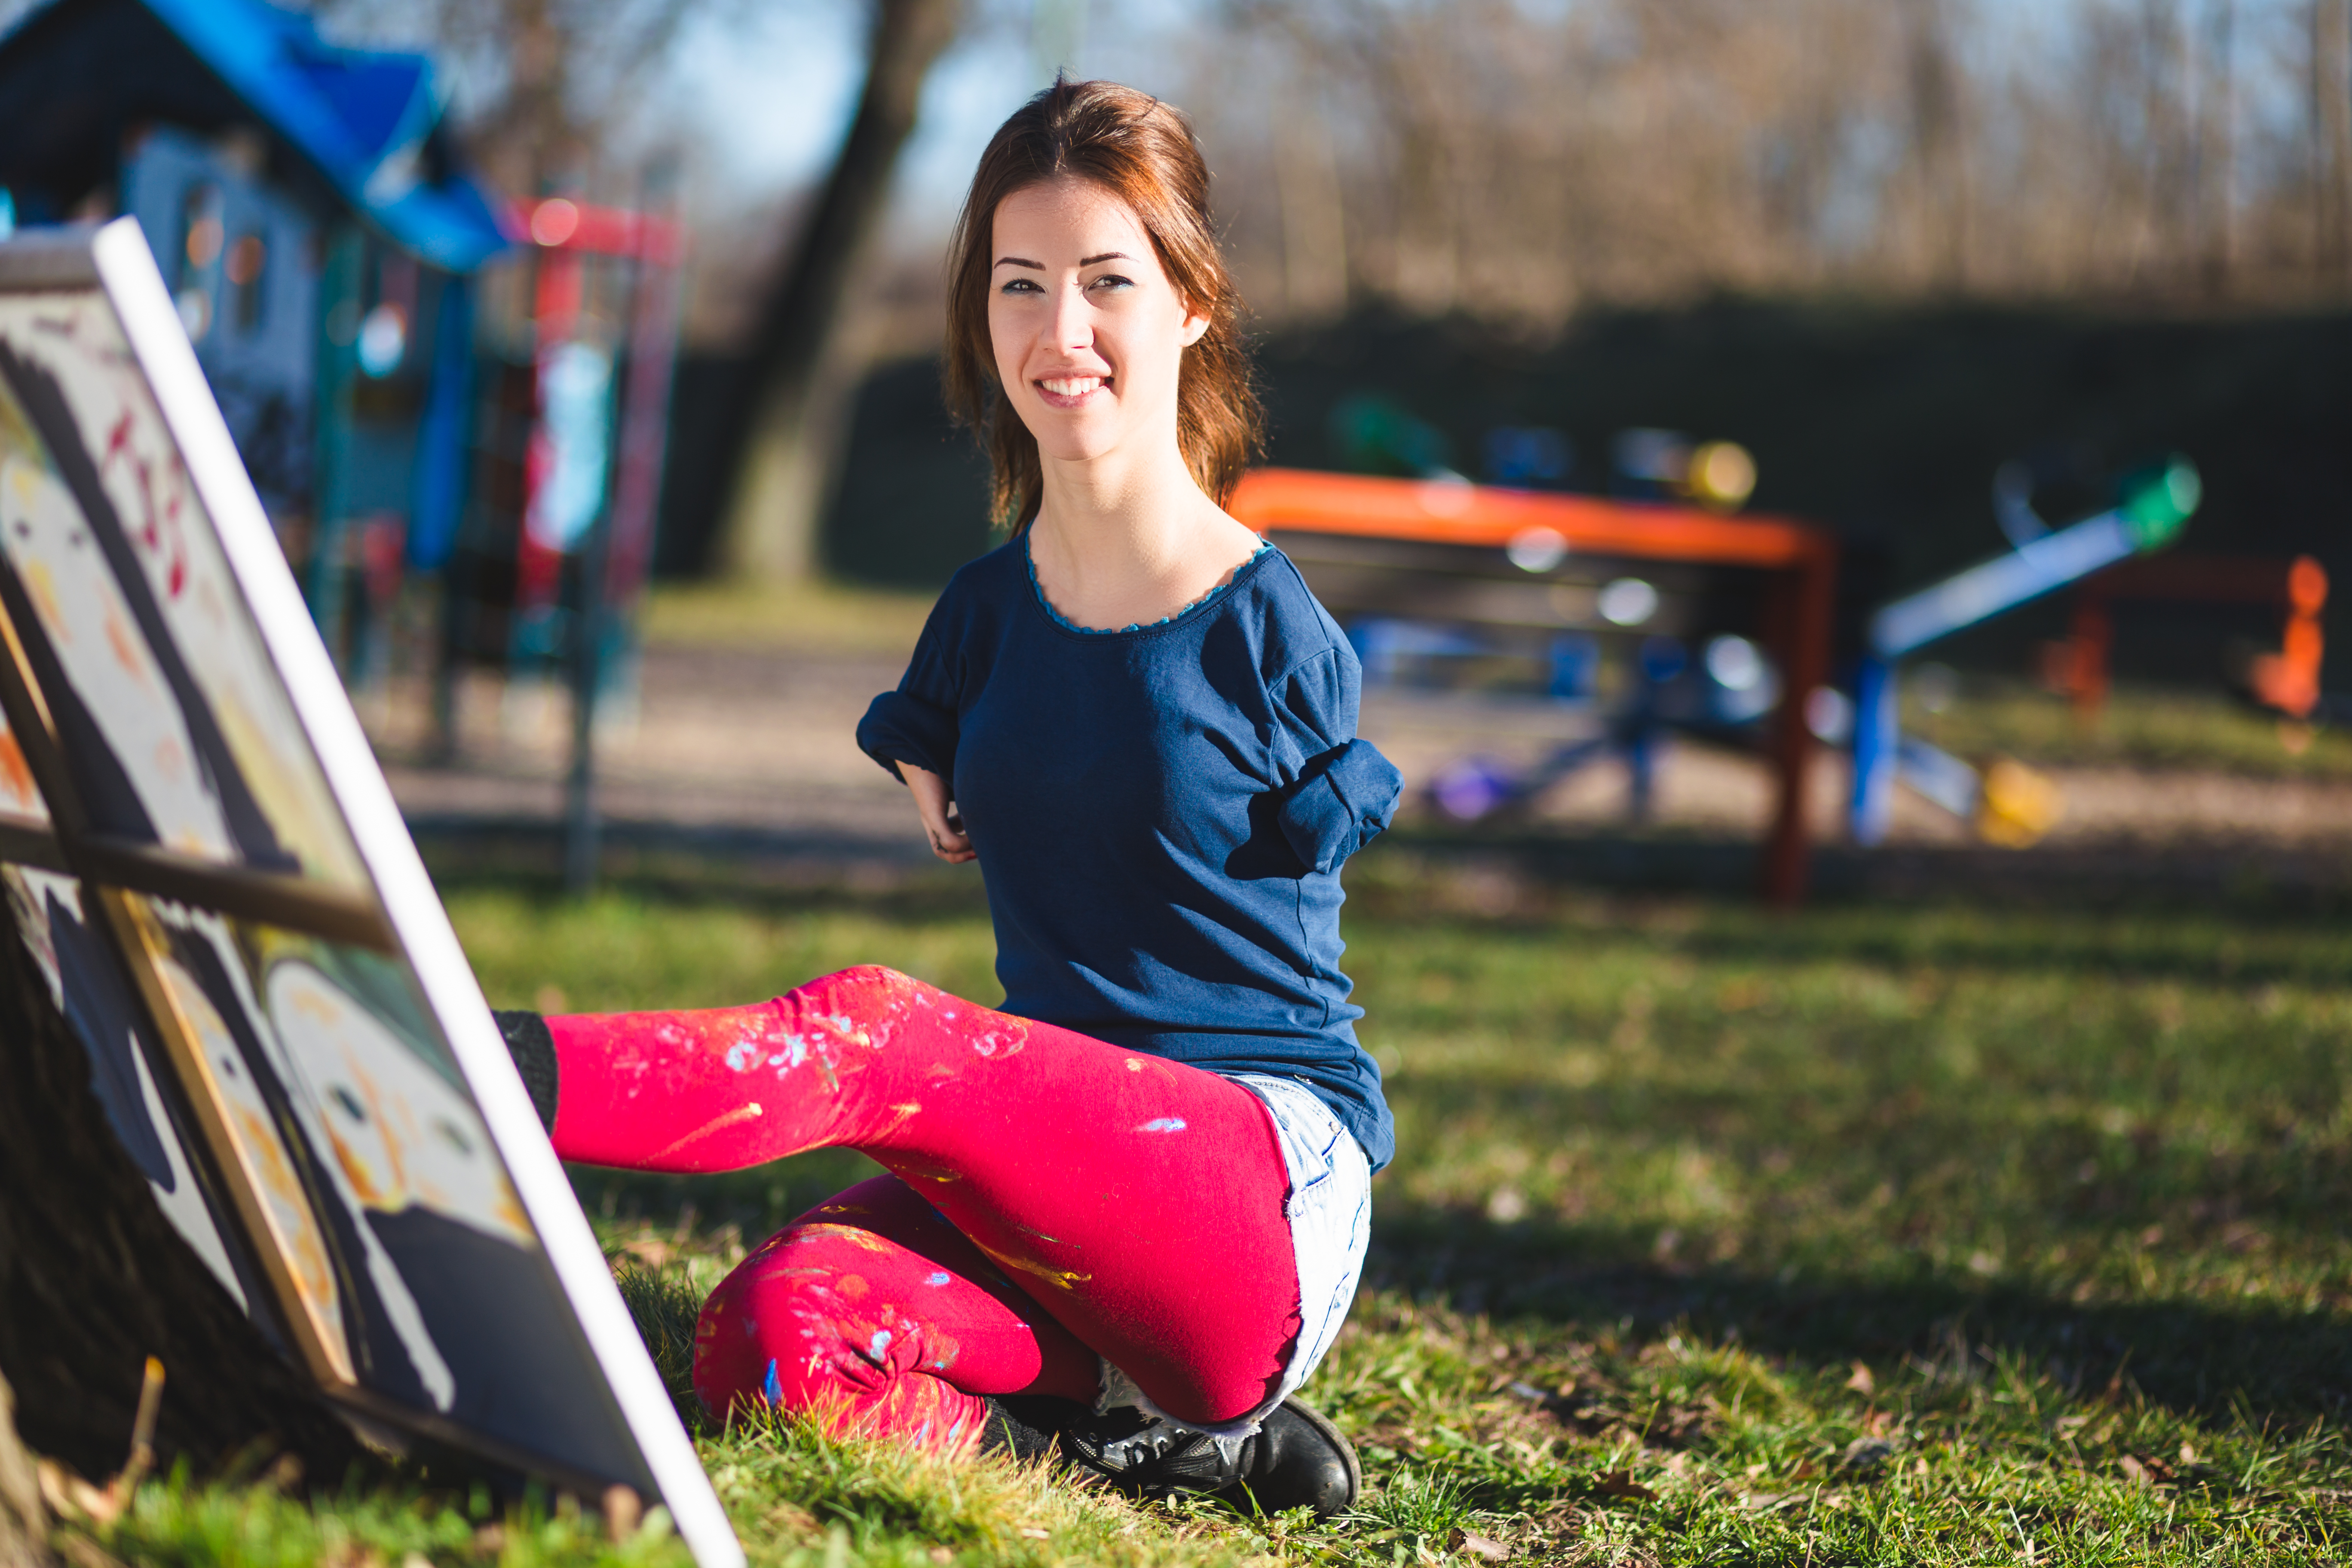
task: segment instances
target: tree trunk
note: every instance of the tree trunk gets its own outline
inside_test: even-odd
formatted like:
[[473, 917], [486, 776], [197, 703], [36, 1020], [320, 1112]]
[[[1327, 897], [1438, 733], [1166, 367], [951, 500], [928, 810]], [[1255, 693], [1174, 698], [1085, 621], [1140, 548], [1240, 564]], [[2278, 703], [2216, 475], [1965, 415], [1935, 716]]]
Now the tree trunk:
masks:
[[2206, 294], [2217, 299], [2226, 295], [2235, 258], [2236, 154], [2236, 0], [2218, 0], [2210, 7], [2199, 89], [2199, 213]]
[[2311, 0], [2308, 7], [2309, 124], [2308, 157], [2315, 269], [2323, 286], [2336, 284], [2352, 258], [2352, 80], [2347, 80], [2347, 61], [2352, 61], [2352, 7], [2344, 0]]
[[753, 339], [740, 394], [730, 402], [729, 424], [717, 444], [718, 461], [733, 472], [730, 499], [721, 527], [722, 563], [729, 571], [771, 581], [803, 577], [814, 568], [817, 522], [848, 430], [849, 405], [863, 363], [853, 334], [854, 278], [887, 199], [890, 172], [914, 124], [922, 81], [956, 31], [961, 0], [878, 0], [875, 12], [868, 76], [848, 135], [813, 213], [768, 297]]
[[[92, 1063], [56, 1005], [19, 933], [16, 912], [0, 898], [0, 1372], [15, 1388], [16, 1424], [26, 1444], [95, 1479], [113, 1475], [128, 1458], [145, 1357], [159, 1357], [168, 1375], [154, 1446], [163, 1466], [184, 1455], [200, 1472], [253, 1447], [297, 1456], [313, 1479], [338, 1481], [363, 1451], [303, 1375], [277, 1352], [170, 1223], [110, 1126], [91, 1083]], [[0, 1564], [14, 1489], [5, 1451], [0, 1451]], [[0, 1411], [0, 1446], [7, 1442], [5, 1411]]]

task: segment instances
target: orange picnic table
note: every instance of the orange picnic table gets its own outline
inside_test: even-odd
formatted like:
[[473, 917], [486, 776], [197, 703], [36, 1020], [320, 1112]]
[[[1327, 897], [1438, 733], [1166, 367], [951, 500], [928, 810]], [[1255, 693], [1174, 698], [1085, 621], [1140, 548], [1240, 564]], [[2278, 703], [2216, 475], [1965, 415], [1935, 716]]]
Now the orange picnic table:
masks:
[[1565, 588], [1591, 574], [1594, 562], [1671, 563], [1687, 568], [1744, 568], [1765, 576], [1759, 621], [1783, 682], [1769, 745], [1778, 787], [1759, 867], [1761, 890], [1769, 902], [1788, 907], [1802, 900], [1807, 872], [1806, 784], [1816, 744], [1806, 719], [1807, 698], [1828, 680], [1837, 551], [1834, 539], [1817, 527], [1784, 518], [1728, 516], [1694, 507], [1476, 486], [1458, 479], [1415, 479], [1266, 468], [1245, 475], [1230, 507], [1234, 516], [1282, 544], [1337, 614], [1361, 606], [1442, 620], [1566, 628], [1589, 624], [1589, 602]]

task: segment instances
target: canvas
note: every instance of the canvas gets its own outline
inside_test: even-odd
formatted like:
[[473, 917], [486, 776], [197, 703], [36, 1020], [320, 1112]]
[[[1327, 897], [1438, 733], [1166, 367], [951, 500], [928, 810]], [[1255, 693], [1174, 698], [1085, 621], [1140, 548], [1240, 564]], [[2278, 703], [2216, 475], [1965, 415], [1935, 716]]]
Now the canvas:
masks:
[[90, 1058], [92, 1084], [114, 1131], [174, 1228], [273, 1342], [357, 1420], [427, 1436], [583, 1489], [625, 1483], [666, 1505], [702, 1563], [740, 1563], [740, 1552], [554, 1159], [275, 543], [135, 221], [0, 244], [0, 879], [51, 997]]

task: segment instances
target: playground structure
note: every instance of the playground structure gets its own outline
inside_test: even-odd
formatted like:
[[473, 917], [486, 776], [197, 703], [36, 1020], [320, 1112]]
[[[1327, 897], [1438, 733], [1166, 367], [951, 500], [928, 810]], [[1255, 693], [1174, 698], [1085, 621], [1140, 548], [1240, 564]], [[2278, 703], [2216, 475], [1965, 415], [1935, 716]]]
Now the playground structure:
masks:
[[[2316, 710], [2326, 576], [2315, 562], [2242, 563], [2227, 571], [2157, 558], [2176, 540], [2202, 497], [2196, 467], [2176, 456], [2123, 481], [2116, 506], [2061, 529], [2042, 523], [2022, 494], [2007, 494], [2003, 523], [2014, 548], [1885, 605], [1869, 617], [1850, 703], [1829, 681], [1836, 546], [1824, 531], [1784, 519], [1735, 519], [1700, 507], [1474, 486], [1445, 469], [1423, 479], [1268, 469], [1247, 475], [1234, 501], [1234, 515], [1280, 542], [1350, 635], [1371, 687], [1451, 671], [1455, 687], [1511, 683], [1575, 703], [1611, 700], [1599, 731], [1514, 773], [1474, 757], [1447, 767], [1430, 789], [1437, 807], [1465, 821], [1527, 802], [1571, 772], [1612, 752], [1627, 763], [1633, 816], [1644, 816], [1659, 737], [1673, 730], [1748, 745], [1762, 732], [1778, 789], [1760, 874], [1766, 898], [1786, 905], [1802, 897], [1806, 852], [1802, 795], [1815, 741], [1853, 745], [1850, 834], [1862, 846], [1883, 842], [1897, 780], [2001, 845], [2033, 843], [2057, 819], [2062, 803], [2048, 779], [2007, 758], [1979, 769], [1901, 731], [1895, 702], [1902, 659], [2069, 585], [2078, 586], [2076, 662], [2104, 681], [2104, 604], [2125, 595], [2284, 603], [2288, 617], [2279, 653], [2256, 658], [2248, 676], [2258, 700], [2294, 719]], [[1604, 666], [1621, 678], [1604, 693]]]
[[[589, 727], [598, 693], [630, 683], [633, 612], [651, 555], [677, 331], [681, 229], [669, 216], [624, 212], [556, 195], [509, 205], [470, 177], [444, 119], [446, 83], [426, 54], [342, 47], [321, 37], [313, 16], [261, 0], [53, 0], [0, 35], [0, 87], [13, 134], [0, 141], [0, 233], [118, 215], [135, 216], [163, 268], [176, 310], [340, 674], [380, 717], [396, 669], [430, 675], [433, 746], [451, 751], [459, 666], [562, 676], [578, 698], [567, 797], [575, 882], [594, 852]], [[670, 181], [646, 182], [658, 208]]]
[[651, 562], [676, 354], [685, 238], [675, 217], [551, 197], [513, 205], [509, 226], [528, 241], [523, 261], [531, 268], [529, 318], [507, 325], [505, 345], [493, 345], [478, 420], [472, 508], [445, 579], [441, 647], [433, 668], [433, 746], [445, 758], [456, 752], [457, 677], [469, 661], [520, 674], [558, 674], [571, 695], [571, 752], [564, 783], [566, 881], [580, 889], [593, 881], [597, 853], [593, 730], [603, 700], [616, 685], [633, 687], [635, 610]]
[[[1769, 719], [1777, 794], [1759, 871], [1763, 896], [1780, 906], [1801, 900], [1806, 879], [1805, 788], [1816, 744], [1806, 714], [1811, 695], [1828, 679], [1837, 547], [1826, 532], [1786, 519], [1729, 517], [1703, 508], [1472, 486], [1457, 477], [1419, 479], [1262, 468], [1244, 477], [1229, 510], [1282, 546], [1367, 655], [1367, 677], [1376, 682], [1402, 658], [1485, 651], [1549, 667], [1555, 695], [1594, 695], [1603, 642], [1631, 646], [1633, 700], [1611, 734], [1627, 752], [1640, 797], [1650, 735], [1662, 721], [1741, 727]], [[1727, 712], [1660, 711], [1677, 676], [1693, 669], [1685, 641], [1711, 632], [1715, 685], [1756, 695]], [[1584, 759], [1562, 753], [1549, 766], [1561, 772]]]
[[1850, 808], [1850, 832], [1857, 844], [1876, 845], [1886, 837], [1895, 784], [1901, 778], [1956, 815], [1980, 818], [1996, 842], [2027, 842], [2047, 825], [2055, 803], [2020, 769], [1979, 777], [1969, 764], [1902, 732], [1897, 704], [1899, 662], [1911, 654], [2122, 563], [2163, 550], [2175, 541], [2201, 500], [2201, 482], [2193, 463], [2176, 455], [2159, 468], [2127, 478], [2118, 505], [2063, 529], [2032, 533], [2038, 518], [2009, 529], [2016, 547], [1880, 607], [1868, 622], [1864, 655], [1856, 671], [1853, 717], [1853, 780]]
[[179, 315], [320, 627], [346, 678], [364, 684], [382, 668], [391, 595], [406, 576], [437, 571], [446, 561], [464, 513], [479, 271], [509, 247], [492, 197], [467, 174], [444, 121], [446, 84], [422, 53], [340, 47], [320, 37], [312, 16], [257, 0], [60, 0], [34, 9], [0, 40], [0, 98], [10, 105], [9, 135], [0, 139], [0, 179], [16, 224], [28, 227], [123, 215], [136, 217], [163, 268]]
[[2129, 561], [2085, 577], [2074, 594], [2069, 635], [2056, 648], [2050, 683], [2069, 698], [2082, 721], [2095, 721], [2109, 692], [2109, 656], [2115, 634], [2114, 605], [2119, 601], [2273, 606], [2284, 612], [2278, 652], [2257, 655], [2244, 672], [2244, 688], [2253, 701], [2294, 722], [2312, 719], [2322, 706], [2320, 677], [2324, 643], [2322, 619], [2330, 585], [2323, 565], [2308, 555], [2286, 559], [2225, 556], [2172, 552], [2162, 556]]

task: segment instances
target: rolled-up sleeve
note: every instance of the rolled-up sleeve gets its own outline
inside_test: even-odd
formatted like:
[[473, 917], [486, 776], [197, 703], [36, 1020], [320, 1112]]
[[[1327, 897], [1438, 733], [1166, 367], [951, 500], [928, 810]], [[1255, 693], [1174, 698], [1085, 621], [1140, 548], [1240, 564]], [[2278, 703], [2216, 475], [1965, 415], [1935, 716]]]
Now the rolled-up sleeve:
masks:
[[959, 681], [956, 666], [947, 654], [948, 637], [941, 624], [941, 610], [934, 607], [898, 689], [877, 695], [856, 729], [856, 742], [868, 756], [903, 783], [898, 763], [908, 763], [951, 780], [960, 734]]
[[1284, 837], [1301, 861], [1315, 873], [1330, 872], [1390, 825], [1402, 794], [1402, 776], [1370, 742], [1355, 736], [1360, 679], [1351, 655], [1336, 647], [1290, 673], [1271, 690], [1276, 722], [1273, 761], [1281, 786], [1277, 821]]
[[899, 689], [877, 695], [857, 727], [856, 739], [861, 750], [897, 777], [900, 763], [909, 763], [944, 777], [952, 778], [959, 728], [956, 713]]
[[1334, 750], [1296, 786], [1284, 803], [1278, 819], [1286, 839], [1303, 862], [1318, 874], [1334, 868], [1389, 826], [1402, 795], [1402, 780], [1399, 771], [1368, 742], [1357, 738]]

